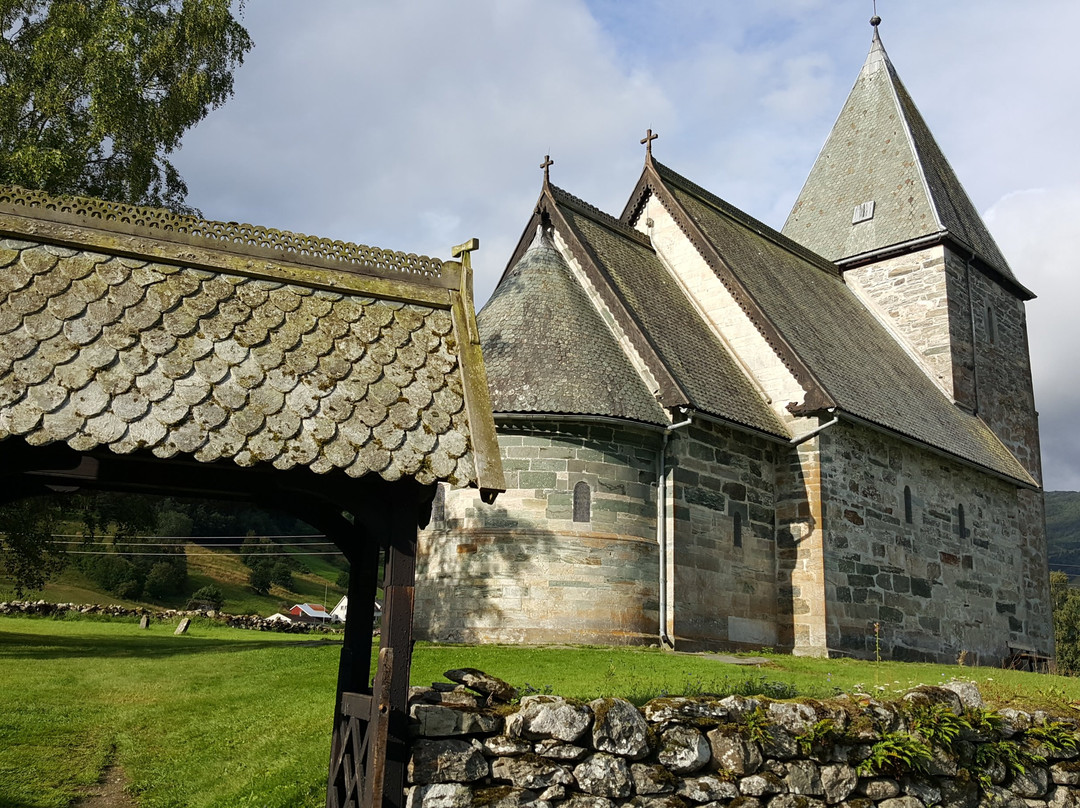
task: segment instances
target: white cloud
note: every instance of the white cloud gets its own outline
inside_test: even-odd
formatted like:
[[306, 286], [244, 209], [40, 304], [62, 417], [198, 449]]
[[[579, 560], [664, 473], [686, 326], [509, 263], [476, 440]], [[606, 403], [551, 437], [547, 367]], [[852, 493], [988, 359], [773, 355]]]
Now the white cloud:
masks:
[[1078, 369], [1077, 350], [1080, 345], [1080, 320], [1076, 315], [1077, 278], [1080, 272], [1080, 184], [1050, 189], [1036, 189], [1009, 194], [987, 211], [985, 219], [1014, 270], [1039, 297], [1027, 306], [1033, 372], [1044, 448], [1043, 465], [1048, 487], [1052, 489], [1080, 490], [1080, 431], [1075, 427], [1080, 405], [1080, 373]]
[[[189, 134], [176, 162], [191, 186], [190, 201], [210, 217], [246, 221], [413, 252], [447, 256], [452, 245], [478, 235], [476, 300], [485, 301], [519, 237], [539, 192], [543, 154], [554, 156], [553, 181], [605, 210], [618, 214], [640, 171], [643, 151], [637, 142], [648, 126], [659, 132], [657, 158], [775, 227], [781, 225], [856, 76], [870, 45], [869, 4], [828, 0], [768, 0], [754, 3], [708, 0], [446, 0], [319, 0], [302, 8], [285, 0], [261, 0], [246, 6], [246, 21], [257, 46], [237, 76], [236, 97]], [[1080, 488], [1080, 478], [1064, 455], [1073, 437], [1066, 418], [1080, 395], [1059, 345], [1076, 344], [1071, 324], [1057, 309], [1077, 288], [1064, 266], [1072, 225], [1065, 214], [1035, 213], [1035, 194], [1010, 195], [1035, 186], [1061, 198], [1080, 185], [1080, 161], [1072, 141], [1080, 123], [1072, 34], [1080, 25], [1080, 5], [1070, 0], [909, 0], [883, 9], [882, 36], [891, 58], [977, 206], [992, 209], [991, 225], [1021, 280], [1042, 296], [1030, 308], [1037, 399], [1042, 412], [1048, 486]]]

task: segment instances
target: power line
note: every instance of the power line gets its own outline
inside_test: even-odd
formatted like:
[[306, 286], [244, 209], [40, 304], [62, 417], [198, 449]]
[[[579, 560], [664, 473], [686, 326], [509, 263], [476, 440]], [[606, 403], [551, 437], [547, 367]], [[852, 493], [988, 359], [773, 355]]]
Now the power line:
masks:
[[[198, 542], [193, 539], [182, 540], [177, 537], [177, 541], [149, 542], [109, 542], [110, 546], [164, 547], [169, 546], [174, 546], [179, 543], [189, 544]], [[337, 546], [334, 542], [328, 541], [324, 542], [293, 542], [279, 546], [290, 547]], [[96, 541], [90, 537], [81, 541], [72, 540], [62, 541], [52, 539], [48, 543], [79, 546]], [[268, 547], [268, 544], [248, 544], [238, 542], [234, 543], [215, 543], [215, 547]], [[104, 541], [109, 537], [102, 537]], [[154, 537], [158, 538], [169, 538], [167, 537]]]
[[[131, 536], [130, 538], [149, 539], [166, 539], [181, 540], [210, 539], [247, 539], [252, 538], [273, 540], [280, 539], [303, 539], [326, 538], [326, 534], [289, 534], [285, 535], [266, 535], [252, 536], [242, 535], [202, 536], [174, 536], [140, 535]], [[55, 533], [50, 535], [54, 538], [84, 538], [83, 534], [63, 534]]]
[[[206, 556], [217, 556], [220, 554], [209, 552], [182, 552], [178, 553], [122, 551], [116, 552], [102, 550], [100, 551], [67, 551], [67, 554], [138, 556], [185, 557]], [[267, 552], [263, 553], [255, 552], [247, 554], [248, 557], [286, 557], [307, 556], [344, 555], [339, 551], [318, 551], [314, 552], [295, 553], [281, 552]]]

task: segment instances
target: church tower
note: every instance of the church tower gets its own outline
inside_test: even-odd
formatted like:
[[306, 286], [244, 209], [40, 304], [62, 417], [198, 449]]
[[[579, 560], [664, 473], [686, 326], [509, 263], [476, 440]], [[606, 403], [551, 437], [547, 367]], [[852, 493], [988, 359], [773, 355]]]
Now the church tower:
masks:
[[895, 336], [955, 404], [982, 419], [1036, 480], [1041, 480], [1037, 422], [1033, 398], [1024, 303], [1035, 296], [1018, 282], [893, 67], [878, 33], [879, 17], [874, 16], [872, 49], [783, 229], [783, 233], [838, 264], [848, 285]]

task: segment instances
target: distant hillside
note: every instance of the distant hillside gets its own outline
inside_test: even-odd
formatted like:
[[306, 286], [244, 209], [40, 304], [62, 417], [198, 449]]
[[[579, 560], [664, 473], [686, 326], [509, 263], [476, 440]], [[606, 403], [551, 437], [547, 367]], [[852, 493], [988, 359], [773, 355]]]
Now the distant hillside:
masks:
[[1072, 577], [1080, 577], [1080, 492], [1054, 491], [1045, 493], [1046, 517], [1050, 569], [1064, 572]]

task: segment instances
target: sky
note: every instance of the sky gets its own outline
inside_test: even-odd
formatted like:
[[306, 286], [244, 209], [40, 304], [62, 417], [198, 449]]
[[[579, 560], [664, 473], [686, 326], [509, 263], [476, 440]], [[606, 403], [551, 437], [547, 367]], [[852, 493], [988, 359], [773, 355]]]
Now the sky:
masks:
[[[552, 155], [551, 182], [617, 216], [642, 171], [646, 128], [660, 134], [652, 146], [658, 160], [775, 228], [781, 227], [869, 51], [872, 0], [320, 0], [299, 6], [292, 0], [248, 0], [242, 18], [257, 44], [235, 76], [235, 96], [190, 132], [173, 160], [190, 186], [188, 201], [210, 219], [239, 221], [449, 259], [452, 246], [478, 236], [482, 247], [474, 256], [477, 306], [488, 298], [530, 216], [542, 186], [541, 161]], [[1072, 312], [1080, 250], [1080, 104], [1073, 35], [1080, 27], [1080, 3], [1070, 0], [878, 0], [881, 36], [890, 58], [1021, 283], [1039, 295], [1027, 308], [1037, 408], [1040, 412], [1046, 489], [1080, 491], [1080, 382], [1075, 354], [1080, 345], [1080, 318]]]

